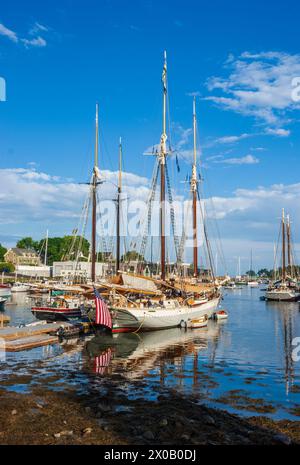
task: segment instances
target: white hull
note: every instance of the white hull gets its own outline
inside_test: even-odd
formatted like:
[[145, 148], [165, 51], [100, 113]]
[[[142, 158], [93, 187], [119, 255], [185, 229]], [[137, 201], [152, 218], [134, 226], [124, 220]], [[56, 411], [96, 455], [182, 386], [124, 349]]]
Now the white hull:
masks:
[[123, 308], [128, 312], [132, 314], [139, 322], [141, 330], [156, 330], [177, 327], [181, 325], [189, 325], [190, 320], [200, 318], [206, 315], [209, 317], [216, 311], [220, 298], [216, 298], [195, 307], [181, 306], [169, 309], [156, 307], [137, 309]]
[[266, 300], [279, 301], [294, 301], [299, 300], [300, 296], [300, 294], [294, 291], [284, 290], [274, 290], [272, 291], [266, 291], [265, 296]]
[[28, 291], [29, 290], [28, 286], [18, 285], [15, 286], [16, 285], [12, 286], [11, 291], [13, 293], [24, 293]]
[[259, 283], [258, 285], [258, 282], [254, 282], [256, 281], [252, 282], [248, 282], [248, 286], [251, 287], [258, 287]]

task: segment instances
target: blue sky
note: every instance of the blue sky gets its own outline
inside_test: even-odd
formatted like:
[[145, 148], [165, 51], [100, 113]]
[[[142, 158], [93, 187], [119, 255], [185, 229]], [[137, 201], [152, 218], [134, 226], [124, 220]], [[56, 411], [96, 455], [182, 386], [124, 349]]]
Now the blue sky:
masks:
[[0, 242], [10, 245], [19, 237], [29, 234], [39, 238], [48, 227], [53, 235], [66, 233], [73, 229], [82, 196], [81, 188], [75, 183], [87, 180], [92, 166], [95, 101], [100, 102], [101, 148], [100, 167], [110, 173], [117, 169], [118, 137], [123, 137], [126, 172], [142, 177], [127, 186], [135, 192], [150, 178], [153, 165], [152, 157], [142, 156], [145, 149], [159, 141], [161, 129], [161, 77], [163, 50], [168, 52], [169, 89], [172, 144], [179, 152], [181, 172], [172, 178], [176, 195], [186, 195], [184, 184], [180, 183], [190, 169], [192, 93], [197, 95], [198, 122], [205, 182], [204, 191], [207, 198], [213, 197], [229, 271], [235, 272], [237, 256], [242, 256], [247, 269], [251, 247], [256, 266], [272, 265], [272, 248], [277, 236], [278, 220], [283, 206], [292, 217], [297, 250], [298, 207], [300, 198], [300, 188], [297, 164], [299, 141], [299, 105], [291, 99], [292, 79], [300, 75], [300, 59], [297, 36], [300, 6], [294, 1], [274, 2], [245, 1], [239, 4], [235, 1], [154, 1], [88, 0], [83, 1], [24, 2], [11, 1], [0, 8], [0, 74], [7, 82], [7, 102], [0, 102], [0, 205], [1, 209]]

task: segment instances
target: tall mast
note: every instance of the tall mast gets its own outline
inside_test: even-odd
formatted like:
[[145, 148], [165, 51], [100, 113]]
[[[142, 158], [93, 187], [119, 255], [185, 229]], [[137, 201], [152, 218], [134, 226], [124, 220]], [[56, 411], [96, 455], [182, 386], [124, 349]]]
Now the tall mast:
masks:
[[291, 246], [291, 236], [290, 221], [290, 217], [291, 216], [287, 215], [287, 227], [286, 225], [287, 233], [287, 245], [288, 251], [287, 249], [288, 259], [288, 266], [289, 274], [292, 275], [292, 265]]
[[120, 266], [120, 204], [121, 200], [122, 182], [122, 140], [120, 136], [119, 147], [119, 169], [118, 184], [117, 205], [117, 219], [116, 224], [117, 222], [116, 241], [117, 239], [116, 246], [116, 274], [119, 274]]
[[166, 132], [166, 121], [167, 99], [167, 55], [165, 50], [164, 55], [164, 64], [162, 77], [163, 89], [163, 129], [161, 137], [160, 146], [160, 151], [159, 158], [161, 178], [160, 181], [161, 184], [160, 189], [160, 222], [161, 256], [161, 279], [165, 281], [166, 275], [166, 266], [165, 231], [165, 169], [167, 149], [166, 148], [167, 135]]
[[47, 265], [47, 261], [48, 247], [48, 241], [49, 233], [47, 228], [46, 235], [45, 250], [44, 264], [45, 266]]
[[91, 261], [92, 265], [91, 270], [91, 274], [92, 282], [95, 282], [96, 278], [96, 232], [97, 210], [97, 197], [96, 193], [97, 189], [98, 165], [98, 160], [99, 138], [99, 130], [98, 107], [98, 102], [96, 105], [95, 134], [95, 157], [93, 174], [92, 183], [92, 246]]
[[284, 209], [282, 209], [282, 279], [284, 283], [286, 279], [286, 263], [285, 256], [286, 252], [285, 239], [285, 216]]
[[274, 261], [274, 265], [273, 276], [275, 282], [276, 279], [277, 270], [276, 267], [277, 269], [276, 260], [276, 245], [275, 243], [273, 247]]
[[196, 127], [197, 123], [196, 116], [196, 102], [194, 96], [193, 103], [193, 138], [194, 142], [193, 147], [193, 153], [194, 157], [193, 161], [192, 172], [191, 187], [193, 202], [193, 243], [194, 241], [193, 248], [193, 261], [194, 277], [198, 277], [198, 255], [197, 232], [197, 148]]

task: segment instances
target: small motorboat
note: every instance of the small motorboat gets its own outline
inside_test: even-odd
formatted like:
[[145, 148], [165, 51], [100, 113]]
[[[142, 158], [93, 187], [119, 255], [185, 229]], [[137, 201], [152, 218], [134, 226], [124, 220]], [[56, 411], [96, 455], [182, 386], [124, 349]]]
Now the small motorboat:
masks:
[[219, 320], [223, 320], [228, 318], [228, 314], [225, 310], [221, 310], [214, 313], [214, 319]]
[[11, 292], [14, 293], [23, 293], [28, 292], [29, 288], [28, 285], [17, 282], [16, 283], [15, 282], [11, 288]]
[[32, 307], [31, 310], [32, 314], [39, 320], [54, 321], [65, 321], [77, 319], [81, 319], [83, 316], [82, 306], [80, 300], [76, 299], [67, 299], [65, 295], [64, 297], [52, 299], [46, 304], [40, 303]]
[[188, 328], [193, 329], [199, 328], [206, 327], [208, 323], [208, 317], [207, 315], [203, 315], [205, 316], [196, 319], [192, 319], [188, 321], [187, 326]]

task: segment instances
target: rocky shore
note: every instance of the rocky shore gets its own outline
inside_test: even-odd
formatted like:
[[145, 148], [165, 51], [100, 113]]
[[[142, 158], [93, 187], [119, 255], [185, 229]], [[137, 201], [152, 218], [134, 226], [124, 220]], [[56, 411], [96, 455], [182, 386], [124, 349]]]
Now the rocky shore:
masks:
[[282, 445], [300, 444], [300, 433], [299, 422], [287, 421], [273, 421], [264, 417], [252, 417], [247, 420], [220, 410], [196, 404], [195, 399], [183, 397], [172, 392], [161, 393], [155, 400], [146, 400], [142, 398], [130, 398], [124, 390], [119, 380], [107, 380], [100, 391], [92, 388], [86, 393], [80, 393], [69, 386], [65, 390], [54, 391], [40, 385], [33, 387], [29, 393], [20, 394], [2, 389], [0, 393], [1, 398], [0, 421], [0, 444], [34, 444], [49, 445], [72, 444], [137, 445], [141, 444], [166, 445]]

